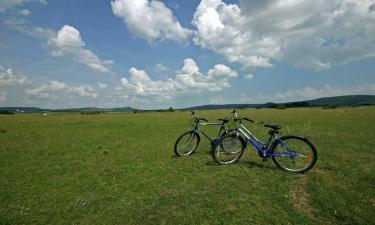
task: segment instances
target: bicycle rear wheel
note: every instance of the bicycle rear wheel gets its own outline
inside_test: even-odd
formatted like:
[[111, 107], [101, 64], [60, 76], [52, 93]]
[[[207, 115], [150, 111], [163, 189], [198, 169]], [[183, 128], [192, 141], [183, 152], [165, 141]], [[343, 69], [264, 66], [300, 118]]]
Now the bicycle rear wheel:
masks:
[[280, 138], [281, 142], [279, 142], [274, 146], [270, 153], [275, 154], [271, 157], [276, 165], [283, 170], [290, 172], [300, 173], [304, 173], [313, 168], [316, 163], [317, 159], [317, 153], [314, 145], [305, 138], [296, 136], [285, 136]]
[[228, 133], [230, 134], [223, 135], [220, 139], [217, 145], [213, 147], [212, 155], [214, 160], [219, 164], [231, 164], [237, 162], [238, 162], [244, 151], [245, 146], [245, 142], [241, 136], [239, 136], [235, 133]]
[[200, 135], [192, 131], [190, 131], [183, 134], [177, 139], [175, 144], [174, 147], [174, 151], [177, 156], [187, 156], [191, 154], [196, 150], [198, 145], [200, 141]]

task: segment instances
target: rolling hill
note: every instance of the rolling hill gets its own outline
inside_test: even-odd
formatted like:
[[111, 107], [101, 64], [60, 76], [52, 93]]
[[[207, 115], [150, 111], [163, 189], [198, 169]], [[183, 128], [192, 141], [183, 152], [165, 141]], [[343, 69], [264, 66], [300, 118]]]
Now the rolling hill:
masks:
[[[323, 106], [347, 106], [370, 105], [375, 105], [375, 95], [350, 95], [346, 96], [325, 97], [316, 99], [301, 101], [281, 103], [274, 103], [270, 102], [262, 104], [223, 104], [221, 105], [215, 104], [196, 106], [185, 108], [182, 110], [206, 110], [223, 109], [246, 108], [265, 108], [288, 107], [300, 107]], [[34, 107], [0, 107], [0, 111], [17, 112], [23, 112], [27, 113], [32, 112], [93, 112], [97, 111], [106, 112], [131, 112], [139, 110], [131, 107], [105, 108], [88, 107], [82, 108], [53, 109], [45, 109]], [[146, 111], [156, 111], [154, 110], [143, 110]]]

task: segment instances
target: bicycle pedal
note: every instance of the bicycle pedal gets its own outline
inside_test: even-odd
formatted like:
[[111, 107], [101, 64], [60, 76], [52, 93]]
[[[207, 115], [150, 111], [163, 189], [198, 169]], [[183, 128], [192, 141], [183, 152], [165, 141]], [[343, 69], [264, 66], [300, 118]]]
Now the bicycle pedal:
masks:
[[217, 146], [219, 144], [219, 140], [217, 139], [215, 139], [211, 141], [211, 145], [213, 146]]

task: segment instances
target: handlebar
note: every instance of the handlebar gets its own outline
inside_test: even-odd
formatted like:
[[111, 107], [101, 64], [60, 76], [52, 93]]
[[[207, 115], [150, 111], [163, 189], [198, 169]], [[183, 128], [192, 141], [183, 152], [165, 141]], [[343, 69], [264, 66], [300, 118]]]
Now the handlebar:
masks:
[[236, 119], [238, 117], [237, 113], [235, 109], [233, 109], [231, 113]]
[[224, 124], [229, 122], [231, 120], [227, 118], [220, 118], [216, 120], [220, 121], [224, 122], [222, 123]]
[[190, 112], [192, 117], [193, 115], [195, 120], [197, 122], [201, 121], [208, 122], [208, 120], [204, 118], [199, 117], [195, 117], [194, 115], [196, 114], [192, 109]]
[[209, 121], [203, 118], [200, 118], [194, 117], [195, 121], [199, 122], [200, 121], [208, 122]]
[[207, 122], [209, 121], [203, 118], [199, 118], [199, 120], [201, 120], [205, 122]]

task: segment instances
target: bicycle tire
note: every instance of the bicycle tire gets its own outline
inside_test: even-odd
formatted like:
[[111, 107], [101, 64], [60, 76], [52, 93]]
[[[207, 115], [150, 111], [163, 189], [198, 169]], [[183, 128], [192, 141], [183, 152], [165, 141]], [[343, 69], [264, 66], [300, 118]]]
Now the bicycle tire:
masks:
[[[188, 131], [179, 136], [176, 141], [174, 147], [174, 151], [177, 157], [178, 156], [187, 156], [193, 154], [196, 150], [200, 142], [200, 138], [199, 134], [193, 131]], [[181, 148], [178, 146], [182, 146], [178, 144], [183, 140], [186, 135], [187, 139], [185, 144], [189, 143], [187, 144], [189, 145], [189, 149], [187, 152], [183, 152]], [[192, 146], [192, 148], [190, 148], [190, 146], [192, 142], [194, 142]], [[193, 139], [190, 140], [191, 136]]]
[[[238, 162], [240, 159], [244, 151], [246, 145], [244, 139], [240, 136], [237, 135], [237, 133], [228, 133], [222, 136], [221, 136], [216, 146], [212, 146], [213, 150], [211, 151], [214, 161], [222, 165], [227, 165]], [[220, 158], [220, 154], [224, 155], [229, 156], [229, 159], [227, 160]], [[235, 151], [233, 151], [232, 147], [234, 146], [238, 146], [238, 144], [240, 144], [240, 148]]]
[[[284, 151], [285, 156], [272, 156], [273, 162], [281, 169], [285, 171], [297, 173], [304, 173], [308, 171], [314, 167], [317, 161], [318, 157], [316, 149], [314, 145], [307, 139], [303, 137], [297, 136], [284, 136], [279, 138], [285, 145], [288, 149], [291, 148], [295, 155], [291, 156], [287, 154], [284, 147], [278, 142], [273, 145], [271, 150], [271, 154], [278, 153], [283, 154]], [[297, 164], [296, 160], [298, 157], [298, 164], [303, 164], [302, 168], [291, 168], [292, 166]]]

